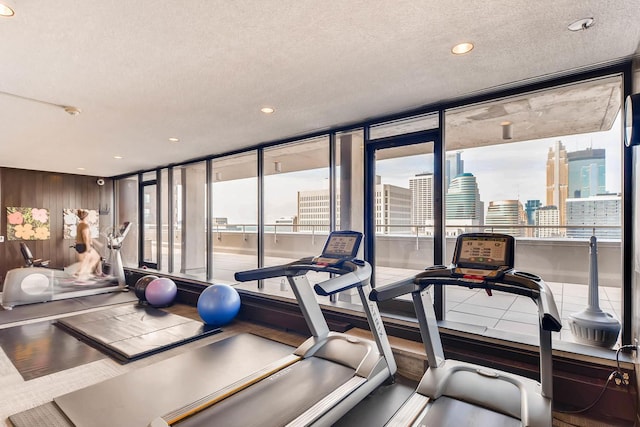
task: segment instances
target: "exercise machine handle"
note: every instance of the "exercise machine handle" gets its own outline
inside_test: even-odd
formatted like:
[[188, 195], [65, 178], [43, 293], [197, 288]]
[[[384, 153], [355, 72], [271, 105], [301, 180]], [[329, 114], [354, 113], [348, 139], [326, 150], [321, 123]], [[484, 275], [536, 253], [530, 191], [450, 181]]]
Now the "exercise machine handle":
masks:
[[372, 289], [369, 298], [372, 301], [385, 301], [420, 290], [414, 283], [414, 277], [410, 277], [381, 287]]
[[537, 295], [536, 302], [538, 303], [540, 320], [542, 328], [548, 331], [557, 332], [561, 330], [562, 326], [561, 318], [558, 311], [551, 291], [548, 285], [538, 276], [531, 273], [516, 271], [504, 275], [503, 281], [506, 283], [529, 288], [536, 291]]
[[359, 260], [353, 260], [355, 261], [343, 263], [341, 270], [348, 269], [352, 269], [352, 271], [316, 284], [313, 288], [318, 295], [327, 296], [358, 286], [364, 286], [368, 284], [370, 279], [372, 270], [370, 265], [368, 262]]
[[296, 264], [287, 264], [261, 268], [238, 272], [236, 272], [234, 276], [236, 281], [244, 282], [277, 277], [298, 275], [305, 274], [308, 270], [308, 266], [297, 264], [301, 261], [296, 261]]
[[407, 294], [421, 291], [432, 285], [439, 286], [453, 285], [474, 288], [494, 290], [531, 297], [538, 305], [540, 324], [543, 329], [548, 331], [557, 332], [561, 330], [562, 324], [551, 290], [545, 282], [539, 277], [530, 273], [509, 270], [497, 280], [473, 278], [458, 277], [453, 269], [442, 266], [434, 266], [414, 276], [379, 288], [373, 289], [369, 297], [373, 301], [384, 301]]

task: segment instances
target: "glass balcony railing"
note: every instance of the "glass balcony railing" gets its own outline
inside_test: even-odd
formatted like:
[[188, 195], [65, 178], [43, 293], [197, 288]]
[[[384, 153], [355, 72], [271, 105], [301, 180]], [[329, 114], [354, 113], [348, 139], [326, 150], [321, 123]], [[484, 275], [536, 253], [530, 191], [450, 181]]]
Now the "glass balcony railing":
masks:
[[[516, 239], [516, 255], [515, 266], [518, 270], [530, 272], [540, 276], [549, 283], [566, 327], [555, 337], [567, 341], [573, 340], [567, 321], [567, 315], [583, 310], [587, 306], [589, 275], [589, 236], [605, 231], [620, 231], [620, 227], [604, 226], [575, 226], [553, 227], [480, 225], [476, 226], [446, 224], [445, 259], [451, 260], [457, 235], [463, 232], [508, 232], [504, 229], [512, 229]], [[503, 331], [537, 334], [535, 306], [525, 297], [490, 298], [478, 290], [456, 288], [447, 290], [445, 307], [447, 320]], [[386, 232], [376, 232], [376, 287], [416, 274], [428, 266], [424, 260], [433, 260], [433, 227], [406, 225], [402, 226], [385, 226]], [[257, 224], [228, 224], [213, 228], [213, 282], [235, 284], [233, 276], [236, 271], [255, 268], [257, 264]], [[276, 265], [321, 252], [328, 233], [328, 225], [268, 224], [265, 228], [265, 265]], [[600, 238], [598, 242], [598, 263], [600, 308], [617, 318], [621, 319], [621, 240], [613, 238]], [[293, 298], [286, 282], [278, 279], [267, 280], [261, 292]], [[567, 230], [589, 230], [585, 237], [551, 236], [542, 238], [534, 236], [537, 231], [550, 229]], [[174, 257], [179, 257], [182, 244], [178, 236], [174, 245]], [[206, 273], [202, 272], [197, 274], [183, 275], [206, 282]], [[255, 284], [242, 284], [238, 286], [256, 290]], [[160, 252], [165, 258], [168, 248], [165, 243]], [[351, 302], [350, 295], [338, 300]], [[355, 297], [352, 302], [357, 305]]]

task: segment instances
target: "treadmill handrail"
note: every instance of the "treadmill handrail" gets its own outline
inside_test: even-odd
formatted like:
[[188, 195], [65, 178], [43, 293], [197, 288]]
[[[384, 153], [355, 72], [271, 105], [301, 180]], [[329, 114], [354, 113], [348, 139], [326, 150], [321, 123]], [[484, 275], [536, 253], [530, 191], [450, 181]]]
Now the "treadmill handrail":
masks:
[[370, 300], [378, 302], [388, 300], [418, 291], [421, 289], [415, 285], [413, 276], [396, 282], [372, 289], [372, 290], [369, 296]]
[[430, 286], [444, 286], [451, 285], [500, 291], [530, 297], [538, 304], [538, 308], [541, 327], [548, 331], [557, 332], [561, 330], [562, 322], [549, 286], [539, 277], [529, 273], [519, 272], [513, 269], [509, 270], [498, 279], [488, 278], [465, 278], [454, 273], [454, 268], [429, 269], [414, 276], [373, 290], [370, 295], [370, 299], [374, 301], [383, 301], [414, 292], [420, 292]]
[[342, 268], [354, 268], [350, 273], [343, 274], [340, 276], [331, 278], [315, 285], [314, 289], [317, 294], [323, 296], [327, 296], [350, 289], [354, 287], [360, 287], [368, 285], [371, 275], [372, 270], [370, 264], [364, 261], [358, 261], [356, 262], [345, 262]]
[[324, 272], [341, 275], [345, 275], [358, 270], [358, 265], [350, 261], [344, 261], [338, 264], [332, 265], [313, 263], [314, 257], [306, 257], [301, 259], [285, 264], [248, 270], [235, 273], [234, 278], [239, 281], [244, 282], [277, 277], [298, 276], [306, 274], [309, 271]]
[[243, 271], [236, 272], [234, 276], [237, 281], [243, 282], [278, 277], [304, 275], [308, 270], [308, 265], [313, 258], [311, 257], [307, 257], [290, 263], [280, 265], [265, 267]]

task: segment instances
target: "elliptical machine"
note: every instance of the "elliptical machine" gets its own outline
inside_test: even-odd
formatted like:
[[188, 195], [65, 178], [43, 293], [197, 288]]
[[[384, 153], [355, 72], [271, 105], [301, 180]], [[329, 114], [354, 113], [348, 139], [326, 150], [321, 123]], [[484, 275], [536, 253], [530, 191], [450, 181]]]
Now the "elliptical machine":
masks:
[[110, 269], [109, 271], [109, 275], [116, 277], [119, 287], [122, 289], [126, 288], [126, 282], [121, 254], [120, 251], [123, 242], [131, 227], [131, 223], [127, 221], [121, 224], [117, 232], [111, 232], [107, 234], [107, 246], [109, 250], [109, 255], [107, 261]]

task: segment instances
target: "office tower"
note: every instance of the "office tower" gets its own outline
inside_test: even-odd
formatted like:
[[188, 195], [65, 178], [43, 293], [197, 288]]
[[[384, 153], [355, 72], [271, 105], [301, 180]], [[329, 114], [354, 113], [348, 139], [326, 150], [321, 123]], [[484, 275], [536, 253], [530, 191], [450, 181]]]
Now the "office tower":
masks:
[[425, 225], [432, 226], [434, 222], [433, 203], [433, 182], [434, 178], [432, 173], [421, 173], [423, 174], [418, 174], [414, 177], [409, 179], [409, 184], [411, 195], [411, 223], [418, 226]]
[[504, 200], [500, 201], [491, 201], [487, 210], [485, 225], [489, 227], [484, 230], [490, 232], [509, 234], [515, 237], [520, 237], [524, 235], [522, 226], [526, 221], [526, 216], [522, 204], [517, 200]]
[[377, 183], [375, 193], [375, 213], [376, 233], [393, 234], [407, 234], [412, 232], [411, 224], [412, 218], [412, 190], [394, 185]]
[[589, 197], [605, 193], [605, 178], [606, 174], [605, 159], [605, 149], [594, 149], [588, 148], [588, 149], [567, 153], [568, 159], [568, 171], [569, 175], [568, 184], [568, 197], [575, 198]]
[[546, 205], [558, 206], [560, 226], [566, 224], [566, 200], [568, 196], [568, 163], [566, 150], [561, 141], [556, 141], [553, 147], [549, 147], [546, 169]]
[[[530, 226], [534, 226], [536, 223], [536, 212], [538, 208], [542, 206], [541, 200], [534, 199], [536, 200], [527, 200], [525, 207], [526, 221], [526, 225]], [[537, 230], [533, 228], [527, 228], [525, 235], [528, 237], [532, 237], [536, 236]]]
[[[559, 225], [559, 212], [557, 206], [546, 206], [540, 207], [535, 211], [535, 225], [539, 226], [536, 228], [535, 237], [545, 238], [546, 237], [557, 237], [561, 236], [560, 230], [557, 226]], [[551, 227], [553, 228], [546, 228]]]
[[[376, 232], [388, 234], [393, 233], [406, 234], [411, 232], [411, 216], [412, 194], [410, 189], [388, 184], [382, 184], [379, 175], [376, 179], [375, 214]], [[329, 189], [307, 190], [298, 192], [297, 213], [297, 226], [294, 222], [292, 226], [299, 231], [328, 231], [330, 222]], [[338, 192], [336, 210], [340, 210], [340, 196]]]
[[458, 230], [455, 234], [467, 231], [476, 231], [472, 227], [468, 230], [463, 226], [477, 226], [483, 224], [484, 208], [484, 204], [480, 199], [480, 195], [475, 175], [468, 173], [463, 173], [454, 178], [451, 182], [446, 197], [446, 215], [447, 227], [453, 226], [457, 226]]
[[[330, 197], [328, 188], [320, 190], [316, 190], [298, 191], [297, 204], [297, 231], [329, 231], [330, 219]], [[339, 196], [337, 199], [339, 204]]]
[[448, 190], [451, 182], [451, 181], [459, 175], [464, 174], [464, 162], [461, 158], [461, 152], [456, 152], [454, 153], [447, 153], [446, 157], [445, 166], [445, 195]]
[[[604, 194], [582, 198], [575, 198], [567, 199], [567, 226], [574, 226], [567, 228], [567, 236], [577, 238], [588, 238], [595, 233], [596, 237], [601, 238], [621, 240], [621, 196], [618, 194]], [[615, 228], [599, 228], [596, 226], [612, 226]]]
[[525, 210], [527, 218], [527, 225], [536, 225], [536, 213], [535, 215], [536, 210], [542, 206], [541, 200], [533, 199], [535, 200], [527, 200], [525, 206]]

